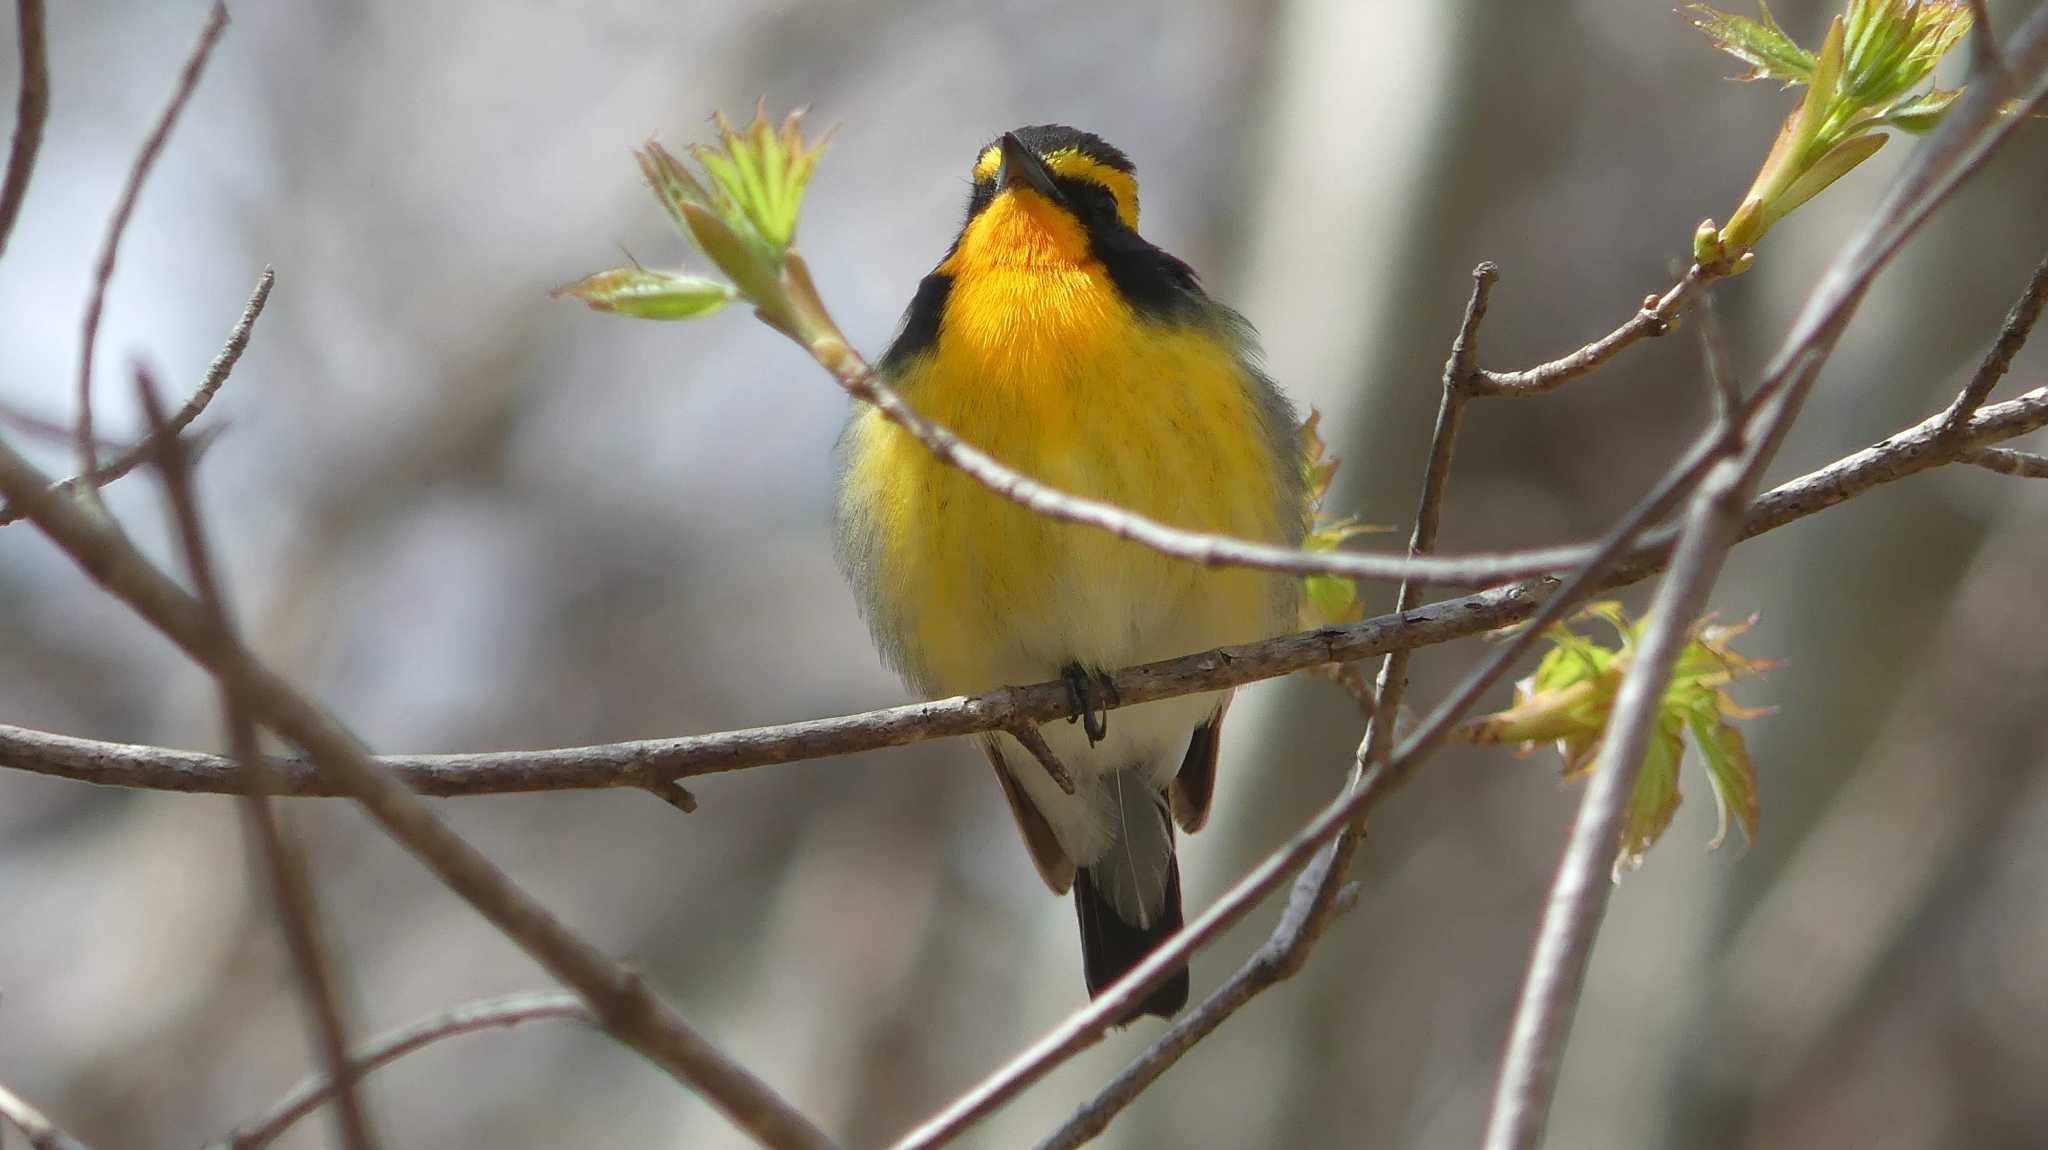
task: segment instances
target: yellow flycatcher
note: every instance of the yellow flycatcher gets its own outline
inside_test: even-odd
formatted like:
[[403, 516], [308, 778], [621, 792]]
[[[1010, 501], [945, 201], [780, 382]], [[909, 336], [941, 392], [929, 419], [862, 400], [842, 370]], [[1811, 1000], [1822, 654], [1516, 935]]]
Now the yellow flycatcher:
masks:
[[[1205, 823], [1214, 797], [1219, 731], [1230, 692], [1210, 692], [1098, 713], [1109, 670], [1289, 631], [1300, 586], [1289, 576], [1190, 565], [1099, 530], [1040, 517], [945, 464], [872, 409], [859, 410], [845, 429], [838, 517], [842, 559], [882, 653], [914, 688], [936, 698], [1065, 677], [1081, 724], [1052, 724], [1044, 734], [1077, 786], [1068, 796], [1010, 735], [988, 735], [982, 742], [1040, 873], [1056, 893], [1073, 889], [1090, 995], [1108, 986], [1183, 923], [1173, 824], [1192, 833]], [[1291, 546], [1300, 542], [1308, 515], [1292, 408], [1257, 365], [1256, 337], [1242, 318], [1204, 294], [1191, 267], [1139, 237], [1137, 180], [1126, 156], [1093, 134], [1051, 124], [1008, 132], [977, 156], [966, 222], [948, 254], [921, 284], [879, 369], [914, 408], [1007, 465], [1056, 488], [1113, 503], [1180, 528]], [[1165, 1017], [1186, 1004], [1189, 978], [1184, 968], [1139, 1007]]]

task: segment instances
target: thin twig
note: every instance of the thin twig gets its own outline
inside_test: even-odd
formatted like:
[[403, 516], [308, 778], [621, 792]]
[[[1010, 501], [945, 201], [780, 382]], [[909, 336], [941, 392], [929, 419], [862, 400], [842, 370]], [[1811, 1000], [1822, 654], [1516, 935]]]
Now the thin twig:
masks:
[[[342, 1144], [352, 1150], [372, 1150], [376, 1143], [348, 1061], [346, 1030], [321, 935], [319, 912], [303, 853], [284, 834], [265, 788], [266, 776], [254, 721], [237, 685], [227, 677], [218, 679], [226, 731], [246, 789], [242, 802], [247, 831], [256, 848], [250, 860], [267, 872], [287, 949], [293, 959], [314, 1041], [339, 1092], [336, 1113]], [[149, 371], [136, 367], [136, 389], [153, 440], [163, 444], [157, 460], [191, 581], [217, 645], [231, 647], [241, 644], [211, 553], [195, 494], [190, 461], [168, 419]]]
[[1471, 396], [1528, 396], [1552, 391], [1601, 367], [1625, 349], [1646, 338], [1664, 335], [1692, 296], [1721, 273], [1695, 264], [1668, 291], [1648, 297], [1635, 315], [1613, 331], [1567, 355], [1525, 370], [1509, 372], [1473, 370], [1469, 387]]
[[1961, 461], [1992, 471], [2011, 476], [2027, 478], [2048, 478], [2048, 456], [2019, 450], [1991, 447], [1966, 451], [1960, 457]]
[[[382, 756], [377, 761], [417, 793], [447, 797], [603, 788], [659, 789], [679, 779], [854, 753], [1062, 719], [1072, 710], [1068, 686], [1055, 681], [829, 718], [701, 735], [545, 750]], [[1257, 682], [1325, 664], [1354, 662], [1401, 648], [1439, 645], [1525, 621], [1556, 584], [1539, 579], [1434, 603], [1416, 610], [1123, 669], [1112, 677], [1118, 698], [1101, 703], [1111, 708]], [[1972, 450], [2048, 426], [2048, 387], [1982, 409], [1956, 443], [1937, 442], [1941, 414], [1760, 496], [1744, 518], [1744, 539], [1776, 530], [1894, 481], [1946, 465]], [[103, 785], [192, 793], [240, 794], [237, 766], [229, 759], [204, 753], [78, 738], [0, 724], [0, 767]], [[273, 794], [300, 798], [344, 794], [301, 758], [271, 758]], [[1638, 583], [1662, 569], [1672, 537], [1654, 531], [1596, 591]]]
[[206, 620], [204, 607], [146, 559], [107, 517], [47, 493], [48, 479], [4, 442], [0, 442], [0, 493], [7, 496], [89, 575], [208, 670], [236, 685], [257, 719], [302, 750], [333, 786], [350, 794], [402, 845], [541, 965], [578, 992], [612, 1033], [702, 1095], [764, 1146], [824, 1149], [832, 1140], [766, 1085], [710, 1044], [644, 985], [638, 976], [576, 935], [430, 811], [422, 800], [376, 763], [353, 734], [240, 645], [220, 642]]
[[0, 1119], [15, 1126], [27, 1137], [33, 1150], [90, 1150], [84, 1144], [55, 1125], [39, 1111], [4, 1086], [0, 1084]]
[[1973, 376], [1945, 413], [1943, 428], [1945, 434], [1954, 434], [1964, 426], [2001, 381], [2048, 303], [2048, 253], [2044, 255], [2034, 270], [2025, 290], [2008, 311], [1997, 339], [1986, 352]]
[[[274, 282], [273, 269], [266, 267], [236, 324], [199, 385], [166, 425], [172, 435], [180, 435], [205, 410], [227, 379], [247, 346], [255, 323], [265, 306]], [[96, 489], [124, 476], [138, 466], [154, 459], [163, 441], [149, 435], [100, 466], [89, 483]], [[71, 495], [87, 485], [76, 475], [53, 484], [52, 491]], [[23, 516], [10, 505], [0, 501], [0, 527], [17, 521]], [[185, 450], [193, 458], [208, 441], [195, 437], [185, 442]]]
[[49, 105], [49, 84], [43, 0], [17, 0], [17, 19], [21, 64], [16, 121], [4, 181], [0, 183], [0, 254], [4, 254], [10, 236], [20, 211], [38, 154]]
[[1075, 794], [1075, 783], [1070, 773], [1044, 739], [1036, 724], [1025, 722], [1006, 728], [1007, 732], [1025, 748], [1047, 773], [1064, 794], [1071, 795]]
[[[0, 422], [26, 434], [68, 444], [75, 443], [75, 424], [70, 421], [61, 421], [42, 416], [0, 403]], [[129, 442], [100, 437], [99, 446], [102, 451], [122, 451], [134, 445]]]
[[173, 93], [136, 157], [112, 216], [95, 269], [83, 324], [77, 387], [77, 448], [79, 481], [87, 492], [93, 492], [98, 472], [97, 442], [93, 434], [92, 367], [105, 296], [115, 265], [119, 244], [127, 228], [142, 187], [199, 80], [206, 64], [228, 21], [226, 8], [216, 0], [198, 39], [181, 70]]
[[1353, 661], [1331, 664], [1308, 669], [1309, 673], [1329, 678], [1347, 693], [1359, 707], [1361, 715], [1369, 719], [1377, 704], [1373, 683], [1366, 676], [1359, 663]]
[[[487, 1029], [515, 1026], [525, 1022], [550, 1019], [574, 1020], [600, 1025], [586, 1004], [574, 995], [541, 992], [515, 995], [467, 1003], [374, 1038], [348, 1057], [355, 1075], [362, 1076], [412, 1052], [442, 1040]], [[336, 1082], [331, 1076], [317, 1075], [302, 1082], [261, 1116], [242, 1124], [206, 1150], [260, 1150], [336, 1094]]]
[[[1338, 896], [1346, 887], [1349, 868], [1365, 832], [1362, 817], [1345, 827], [1297, 879], [1280, 921], [1255, 956], [1192, 1010], [1178, 1019], [1136, 1059], [1038, 1145], [1038, 1150], [1071, 1150], [1094, 1137], [1193, 1046], [1259, 993], [1297, 973], [1337, 913]], [[1477, 337], [1499, 269], [1484, 262], [1473, 271], [1473, 289], [1442, 375], [1442, 395], [1425, 469], [1408, 554], [1425, 554], [1434, 548], [1439, 532], [1442, 505], [1464, 407], [1468, 401]], [[1373, 689], [1366, 734], [1357, 751], [1347, 791], [1360, 787], [1370, 766], [1386, 755], [1407, 682], [1409, 647], [1387, 652]], [[1403, 581], [1397, 598], [1396, 615], [1416, 609], [1426, 590], [1420, 582]]]

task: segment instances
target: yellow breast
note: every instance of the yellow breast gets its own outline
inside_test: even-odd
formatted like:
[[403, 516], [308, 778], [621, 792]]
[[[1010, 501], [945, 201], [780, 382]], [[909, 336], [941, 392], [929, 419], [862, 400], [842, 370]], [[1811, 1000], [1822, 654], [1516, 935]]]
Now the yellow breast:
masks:
[[[1286, 506], [1296, 462], [1269, 425], [1271, 413], [1231, 338], [1209, 327], [1163, 323], [1134, 315], [1100, 267], [1020, 243], [996, 246], [1016, 258], [983, 266], [939, 268], [956, 276], [934, 350], [914, 360], [893, 383], [915, 408], [1013, 468], [1054, 487], [1120, 505], [1174, 526], [1276, 543], [1299, 538]], [[1290, 623], [1293, 581], [1263, 573], [1197, 567], [1083, 526], [1056, 523], [1012, 503], [937, 460], [912, 438], [869, 409], [849, 426], [840, 510], [849, 561], [884, 649], [912, 682], [937, 695], [1051, 678], [1070, 661], [1107, 669], [1279, 633]]]

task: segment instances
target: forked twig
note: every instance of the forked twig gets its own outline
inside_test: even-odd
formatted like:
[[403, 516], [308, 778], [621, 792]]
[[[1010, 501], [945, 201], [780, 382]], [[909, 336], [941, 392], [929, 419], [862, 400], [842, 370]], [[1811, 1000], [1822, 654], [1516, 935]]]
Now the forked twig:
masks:
[[[207, 407], [229, 377], [247, 345], [257, 319], [261, 316], [274, 282], [274, 272], [266, 266], [235, 326], [198, 386], [181, 407], [166, 422], [167, 431], [180, 436]], [[94, 488], [123, 477], [140, 465], [155, 459], [163, 441], [153, 434], [132, 445], [107, 462], [100, 465], [90, 481]], [[52, 485], [51, 491], [73, 494], [86, 485], [80, 476], [73, 476]], [[10, 505], [0, 501], [0, 527], [18, 521], [22, 515]], [[187, 453], [195, 457], [208, 441], [196, 436], [186, 442]]]

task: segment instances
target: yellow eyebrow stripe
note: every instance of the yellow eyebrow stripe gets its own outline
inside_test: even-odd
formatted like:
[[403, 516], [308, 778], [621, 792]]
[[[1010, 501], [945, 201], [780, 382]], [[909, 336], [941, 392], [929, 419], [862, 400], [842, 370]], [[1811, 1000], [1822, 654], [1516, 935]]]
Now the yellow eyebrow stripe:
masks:
[[[1043, 157], [1045, 164], [1055, 175], [1078, 179], [1103, 187], [1111, 193], [1116, 203], [1118, 215], [1125, 226], [1135, 230], [1138, 223], [1137, 184], [1132, 174], [1103, 163], [1070, 146], [1057, 150]], [[995, 179], [1001, 164], [1001, 145], [992, 145], [979, 156], [973, 170], [973, 178], [978, 181]]]

